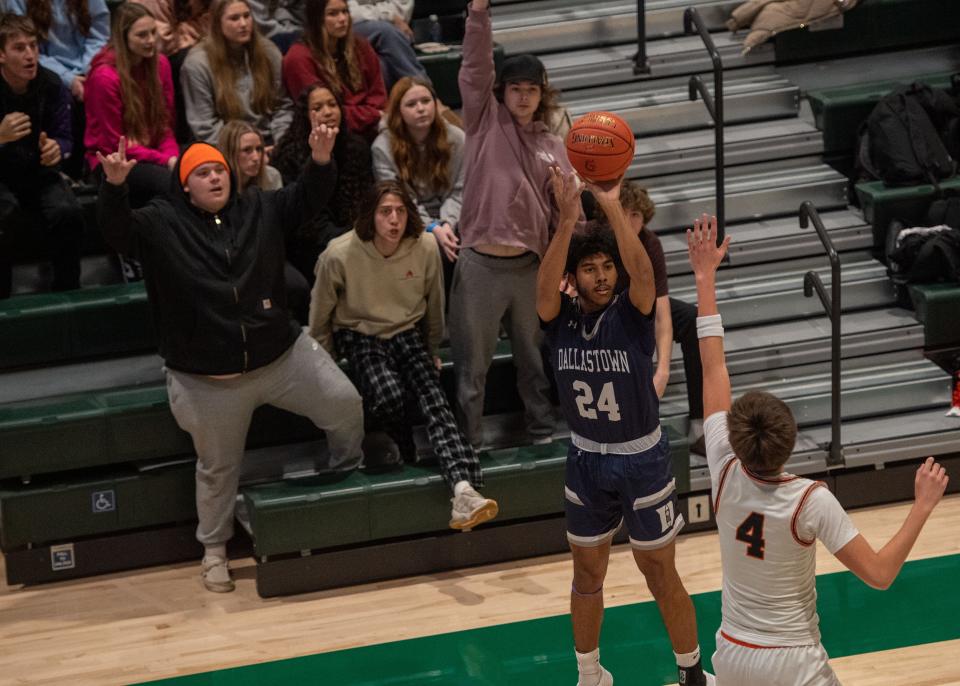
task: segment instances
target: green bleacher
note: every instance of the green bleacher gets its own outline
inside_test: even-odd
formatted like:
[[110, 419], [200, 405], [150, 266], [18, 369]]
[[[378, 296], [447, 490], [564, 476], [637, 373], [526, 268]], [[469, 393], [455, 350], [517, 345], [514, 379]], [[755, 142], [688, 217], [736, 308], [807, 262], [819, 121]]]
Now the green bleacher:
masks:
[[[189, 530], [195, 521], [193, 449], [171, 415], [158, 357], [154, 375], [141, 382], [78, 390], [64, 378], [61, 390], [0, 402], [0, 547], [8, 556], [7, 575], [25, 581], [58, 578], [48, 567], [52, 547], [73, 543], [91, 546], [101, 557], [92, 572], [110, 571], [110, 545], [144, 549], [124, 558], [126, 566], [169, 561], [197, 553]], [[277, 466], [241, 485], [244, 516], [259, 563], [336, 559], [343, 551], [376, 550], [433, 538], [462, 545], [499, 545], [498, 532], [542, 531], [536, 525], [562, 531], [563, 472], [568, 439], [560, 436], [550, 445], [497, 447], [480, 456], [487, 483], [483, 493], [500, 501], [499, 519], [466, 536], [448, 530], [449, 493], [426, 449], [418, 461], [390, 471], [363, 470], [344, 475], [293, 476]], [[786, 325], [818, 327], [814, 301], [801, 301], [802, 271], [826, 268], [825, 255], [796, 247], [791, 233], [767, 234], [770, 224], [795, 215], [802, 188], [790, 194], [775, 186], [731, 222], [730, 234], [755, 236], [753, 258], [735, 251], [721, 286], [730, 290], [730, 321], [751, 334], [730, 326], [730, 336], [755, 339], [738, 351], [737, 374], [751, 387], [786, 383], [796, 374], [807, 374], [814, 391], [788, 399], [798, 416], [812, 417], [799, 447], [799, 473], [825, 472], [821, 410], [828, 361], [823, 335], [797, 340], [782, 332]], [[20, 295], [0, 303], [0, 378], [18, 381], [31, 371], [53, 379], [70, 366], [143, 358], [155, 353], [155, 333], [143, 285], [100, 285], [72, 293]], [[679, 121], [685, 137], [712, 134], [686, 98], [686, 75], [704, 70], [699, 37], [680, 38], [679, 8], [664, 2], [651, 10], [651, 28], [667, 37], [654, 69], [669, 68], [668, 76], [611, 79], [610, 109], [630, 112], [651, 151], [636, 158], [640, 174], [648, 158], [673, 170], [644, 179], [657, 199], [659, 219], [710, 209], [713, 177], [712, 155], [692, 155], [657, 137]], [[789, 151], [789, 145], [772, 136], [761, 146], [736, 137], [730, 154], [743, 156], [728, 172], [732, 213], [736, 199], [776, 173], [815, 177], [831, 200], [822, 207], [838, 214], [855, 212], [844, 207], [842, 177], [822, 164], [820, 153], [849, 152], [858, 125], [895, 81], [888, 80], [810, 91], [809, 96], [824, 147], [754, 159], [735, 146]], [[776, 36], [776, 61], [794, 63], [849, 54], [940, 43], [958, 34], [960, 4], [952, 0], [866, 0], [845, 18], [845, 28], [835, 31], [793, 31]], [[629, 8], [606, 0], [585, 6], [565, 0], [498, 3], [494, 14], [514, 22], [510, 39], [527, 32], [532, 40], [569, 20], [571, 7], [587, 17], [568, 49], [634, 49], [617, 29]], [[765, 110], [774, 124], [797, 116], [796, 89], [786, 88], [771, 67], [737, 59], [728, 45], [725, 54], [733, 87], [728, 92], [732, 128], [752, 127]], [[677, 360], [663, 408], [679, 494], [702, 499], [709, 488], [702, 460], [691, 460], [687, 444], [682, 368]], [[265, 449], [263, 461], [318, 445], [323, 435], [306, 420], [266, 406], [256, 411], [248, 438], [249, 459]], [[943, 284], [911, 288], [928, 347], [960, 346], [960, 287]], [[933, 187], [887, 188], [875, 183], [856, 186], [866, 220], [874, 225], [876, 246], [891, 218], [918, 219], [933, 197]], [[851, 316], [894, 309], [881, 269], [871, 268], [864, 244], [851, 243], [842, 256], [855, 274], [845, 276], [845, 309]], [[893, 341], [876, 365], [884, 374], [905, 360], [923, 366], [923, 351], [895, 343], [904, 333], [889, 334], [864, 326], [843, 358], [862, 378], [869, 377], [871, 347], [884, 338]], [[491, 419], [515, 416], [520, 407], [508, 342], [500, 342], [488, 379], [485, 415]], [[457, 50], [423, 59], [444, 101], [457, 105]], [[582, 110], [598, 96], [608, 72], [585, 85], [573, 62], [556, 68], [579, 86], [565, 88], [565, 98]], [[927, 387], [918, 382], [916, 395], [901, 401], [913, 412], [942, 415]], [[891, 390], [874, 416], [860, 408], [850, 424], [895, 412], [901, 399]], [[671, 269], [671, 291], [691, 299], [692, 281], [683, 266]], [[952, 71], [936, 71], [910, 78], [945, 87]], [[453, 392], [453, 366], [445, 349], [442, 384], [449, 395]], [[689, 0], [708, 7], [712, 29], [720, 29], [723, 20], [716, 2]], [[854, 388], [859, 398], [875, 394], [872, 385]], [[670, 224], [663, 233], [665, 246], [678, 237]], [[925, 368], [931, 387], [946, 378]], [[288, 587], [307, 588], [316, 580], [302, 579]], [[863, 222], [835, 222], [839, 232]], [[667, 257], [682, 266], [682, 248]], [[858, 451], [850, 450], [851, 467], [858, 470]], [[960, 187], [957, 179], [943, 183], [948, 190]], [[558, 47], [544, 59], [563, 57]]]
[[910, 286], [909, 291], [915, 307], [917, 319], [924, 324], [926, 347], [960, 347], [960, 283], [940, 283]]
[[[852, 153], [856, 145], [858, 131], [880, 99], [899, 86], [904, 85], [904, 81], [883, 80], [834, 88], [811, 90], [806, 93], [814, 115], [817, 128], [823, 132], [825, 151], [833, 153], [848, 152]], [[923, 83], [935, 88], [946, 88], [950, 86], [953, 72], [917, 75], [910, 80]]]

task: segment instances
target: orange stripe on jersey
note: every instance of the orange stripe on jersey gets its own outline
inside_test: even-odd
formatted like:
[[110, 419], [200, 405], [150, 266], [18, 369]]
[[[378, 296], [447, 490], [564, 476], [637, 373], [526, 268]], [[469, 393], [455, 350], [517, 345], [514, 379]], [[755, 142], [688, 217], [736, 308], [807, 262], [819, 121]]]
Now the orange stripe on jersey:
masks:
[[724, 467], [723, 467], [718, 485], [716, 498], [714, 504], [714, 511], [715, 517], [718, 512], [720, 499], [725, 482], [733, 465], [739, 460], [735, 457], [730, 459]]
[[763, 646], [749, 643], [732, 637], [725, 632], [721, 630], [720, 633], [723, 638], [733, 644], [752, 649], [778, 649], [786, 646]]
[[800, 538], [796, 528], [799, 515], [810, 494], [818, 487], [827, 487], [823, 481], [818, 481], [811, 484], [804, 492], [799, 501], [791, 520], [791, 532], [794, 539], [800, 546], [808, 547], [814, 544], [816, 539], [806, 541]]
[[757, 482], [768, 485], [777, 485], [790, 482], [799, 478], [798, 476], [790, 475], [780, 478], [775, 478], [765, 477], [752, 472], [741, 463], [742, 471], [751, 479]]

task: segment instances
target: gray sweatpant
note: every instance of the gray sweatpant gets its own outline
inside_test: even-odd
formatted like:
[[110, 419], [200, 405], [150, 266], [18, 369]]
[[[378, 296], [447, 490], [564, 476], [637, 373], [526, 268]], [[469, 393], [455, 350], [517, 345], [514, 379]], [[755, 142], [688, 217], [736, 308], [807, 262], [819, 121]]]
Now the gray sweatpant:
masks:
[[270, 364], [238, 377], [222, 380], [167, 369], [167, 389], [171, 410], [180, 427], [191, 434], [197, 455], [196, 494], [198, 518], [197, 539], [205, 545], [223, 544], [232, 537], [234, 510], [245, 442], [252, 415], [257, 407], [267, 404], [308, 417], [325, 432], [330, 455], [329, 469], [348, 470], [358, 467], [361, 461], [361, 444], [364, 434], [361, 396], [327, 351], [303, 332], [287, 352]]
[[511, 343], [513, 361], [517, 371], [518, 391], [524, 405], [526, 426], [529, 433], [536, 437], [549, 436], [555, 428], [555, 415], [549, 399], [549, 383], [544, 371], [540, 348], [542, 336], [536, 311], [536, 283], [539, 259], [532, 253], [513, 258], [490, 257], [469, 249], [461, 250], [454, 274], [451, 290], [449, 312], [449, 330], [457, 383], [457, 404], [458, 418], [468, 440], [475, 446], [482, 444], [482, 418], [486, 377], [495, 351], [501, 320], [505, 324]]

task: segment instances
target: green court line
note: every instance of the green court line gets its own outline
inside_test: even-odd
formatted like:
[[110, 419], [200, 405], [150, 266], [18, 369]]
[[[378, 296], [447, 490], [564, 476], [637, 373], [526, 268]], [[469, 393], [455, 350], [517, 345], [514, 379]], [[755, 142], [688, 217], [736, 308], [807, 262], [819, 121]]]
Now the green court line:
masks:
[[[568, 614], [265, 663], [153, 682], [178, 686], [261, 686], [279, 684], [334, 684], [340, 686], [479, 686], [575, 684], [577, 676]], [[960, 554], [908, 562], [892, 587], [886, 593], [872, 590], [847, 571], [817, 577], [818, 605], [824, 644], [833, 658], [956, 639], [960, 639]], [[655, 603], [647, 602], [606, 609], [601, 644], [601, 661], [622, 683], [655, 686], [676, 682], [676, 667]], [[693, 596], [706, 663], [715, 648], [714, 633], [719, 624], [721, 599], [719, 591]]]

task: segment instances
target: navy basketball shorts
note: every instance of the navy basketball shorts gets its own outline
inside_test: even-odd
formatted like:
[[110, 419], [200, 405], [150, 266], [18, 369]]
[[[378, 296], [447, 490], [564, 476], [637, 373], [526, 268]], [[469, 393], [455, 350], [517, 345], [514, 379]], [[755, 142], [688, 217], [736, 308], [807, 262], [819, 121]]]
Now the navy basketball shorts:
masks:
[[679, 514], [668, 439], [664, 430], [657, 444], [643, 452], [630, 454], [605, 454], [583, 450], [571, 444], [566, 464], [565, 505], [568, 541], [574, 546], [594, 547], [610, 541], [625, 521], [631, 545], [639, 550], [654, 550], [668, 545], [684, 525], [683, 515]]

